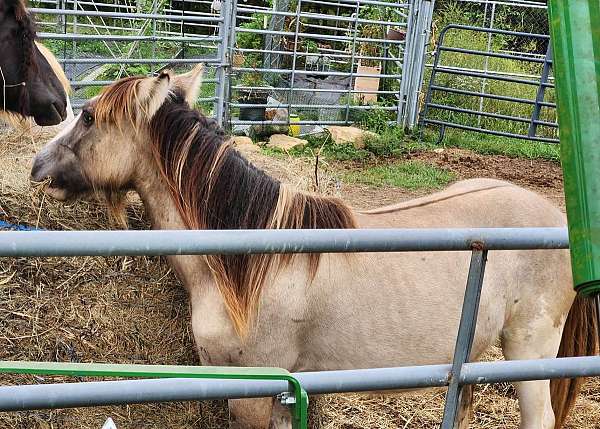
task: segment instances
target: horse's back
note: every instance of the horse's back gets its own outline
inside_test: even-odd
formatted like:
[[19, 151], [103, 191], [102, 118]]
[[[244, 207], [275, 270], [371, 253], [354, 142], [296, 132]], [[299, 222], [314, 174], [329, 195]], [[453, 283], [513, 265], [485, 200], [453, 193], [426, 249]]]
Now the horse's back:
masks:
[[[469, 264], [469, 252], [409, 252], [401, 253], [358, 254], [350, 256], [324, 255], [315, 283], [307, 289], [308, 319], [316, 320], [310, 333], [304, 330], [305, 340], [310, 346], [305, 349], [297, 369], [321, 369], [350, 368], [359, 366], [445, 363], [451, 358], [462, 305]], [[537, 194], [506, 182], [487, 180], [470, 180], [457, 183], [433, 197], [425, 204], [420, 203], [381, 213], [356, 213], [361, 227], [430, 228], [554, 226], [564, 226], [564, 215], [548, 201]], [[558, 315], [564, 311], [565, 306], [558, 303], [570, 300], [569, 266], [568, 253], [560, 250], [490, 252], [485, 277], [474, 354], [478, 355], [497, 340], [508, 325], [532, 320], [554, 296], [558, 304], [550, 309]]]
[[356, 216], [361, 227], [370, 228], [392, 227], [399, 228], [449, 228], [472, 227], [540, 227], [563, 226], [567, 223], [563, 213], [547, 199], [536, 193], [507, 182], [493, 179], [470, 179], [457, 182], [444, 190], [424, 197], [408, 201], [395, 205], [369, 211], [357, 211]]

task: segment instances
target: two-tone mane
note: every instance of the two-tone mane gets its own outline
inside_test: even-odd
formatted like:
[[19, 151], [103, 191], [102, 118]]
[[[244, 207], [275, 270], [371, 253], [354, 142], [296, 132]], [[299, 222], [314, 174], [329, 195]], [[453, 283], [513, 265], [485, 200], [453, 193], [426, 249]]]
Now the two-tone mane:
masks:
[[[189, 107], [181, 94], [173, 93], [162, 105], [150, 120], [149, 129], [155, 161], [167, 184], [180, 215], [189, 229], [294, 229], [356, 228], [356, 224], [350, 209], [338, 199], [317, 196], [293, 190], [258, 169], [235, 150], [215, 122]], [[292, 256], [270, 255], [225, 255], [207, 257], [207, 261], [222, 295], [234, 326], [240, 336], [244, 338], [257, 307], [267, 276], [276, 272], [291, 260]], [[110, 111], [114, 121], [117, 117], [139, 124], [128, 107], [138, 90], [135, 79], [130, 78], [117, 83], [103, 93], [96, 106], [96, 115]], [[309, 277], [313, 278], [318, 268], [320, 255], [311, 253], [308, 258]]]

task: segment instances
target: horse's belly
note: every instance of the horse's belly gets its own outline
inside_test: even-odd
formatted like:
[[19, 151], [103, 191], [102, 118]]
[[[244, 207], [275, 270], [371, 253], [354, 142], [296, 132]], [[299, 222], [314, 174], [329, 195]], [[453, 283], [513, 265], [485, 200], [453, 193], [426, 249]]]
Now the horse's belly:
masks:
[[[326, 266], [321, 269], [336, 273], [337, 286], [332, 282], [313, 285], [314, 301], [319, 307], [318, 321], [306, 342], [298, 363], [298, 370], [335, 369], [437, 364], [450, 362], [453, 354], [466, 284], [470, 256], [468, 252], [446, 252], [434, 254], [382, 254], [356, 257], [355, 261], [350, 260], [346, 270], [333, 258], [323, 263], [338, 264], [335, 271]], [[506, 278], [499, 278], [493, 267], [489, 272], [482, 295], [473, 355], [479, 355], [496, 340], [504, 323], [509, 273]]]

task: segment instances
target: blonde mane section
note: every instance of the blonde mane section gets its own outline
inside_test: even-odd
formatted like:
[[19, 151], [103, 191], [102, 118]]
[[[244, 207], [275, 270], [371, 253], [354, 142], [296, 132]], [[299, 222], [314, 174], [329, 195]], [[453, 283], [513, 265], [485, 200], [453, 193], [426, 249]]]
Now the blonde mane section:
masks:
[[168, 86], [161, 87], [167, 91], [164, 95], [159, 93], [161, 88], [159, 84], [163, 79], [171, 80], [171, 72], [162, 72], [157, 78], [151, 78], [139, 76], [126, 77], [104, 88], [96, 100], [94, 112], [96, 123], [100, 126], [110, 124], [116, 125], [119, 130], [123, 132], [123, 128], [128, 122], [132, 127], [138, 133], [142, 126], [147, 126], [153, 115], [165, 101], [168, 94]]
[[54, 55], [49, 49], [39, 42], [35, 41], [35, 44], [49, 64], [60, 82], [68, 96], [71, 92], [71, 86], [69, 80], [64, 71], [62, 67]]

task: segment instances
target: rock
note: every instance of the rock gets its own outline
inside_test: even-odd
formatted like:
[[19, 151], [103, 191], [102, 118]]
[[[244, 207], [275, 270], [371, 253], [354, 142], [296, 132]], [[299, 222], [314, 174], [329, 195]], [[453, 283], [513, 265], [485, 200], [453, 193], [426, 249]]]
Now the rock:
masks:
[[444, 152], [446, 150], [442, 148], [437, 148], [432, 151], [435, 153], [440, 154]]
[[377, 137], [377, 134], [369, 131], [366, 131], [356, 127], [334, 126], [330, 126], [328, 129], [335, 144], [351, 144], [358, 149], [363, 149], [365, 146], [365, 139], [373, 137]]
[[251, 138], [246, 136], [234, 136], [232, 139], [232, 143], [236, 146], [249, 145], [253, 145], [253, 142]]
[[307, 144], [307, 140], [305, 140], [281, 134], [275, 134], [270, 137], [267, 146], [271, 148], [276, 148], [281, 150], [288, 151], [294, 148], [301, 147]]
[[261, 151], [261, 150], [260, 146], [256, 144], [244, 144], [235, 148], [242, 154], [257, 153]]

